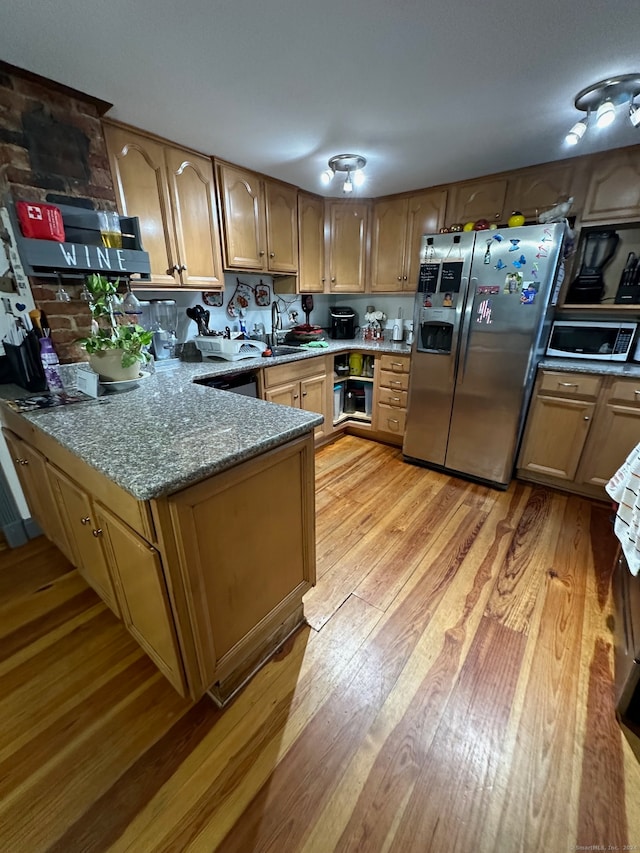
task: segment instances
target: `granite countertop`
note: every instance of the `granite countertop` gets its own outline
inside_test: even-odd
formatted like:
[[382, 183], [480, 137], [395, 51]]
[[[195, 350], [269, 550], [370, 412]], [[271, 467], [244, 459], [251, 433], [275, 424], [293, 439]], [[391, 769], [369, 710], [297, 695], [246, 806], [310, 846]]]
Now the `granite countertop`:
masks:
[[623, 377], [640, 378], [640, 364], [625, 362], [592, 361], [585, 359], [557, 358], [545, 358], [539, 363], [538, 368], [544, 369], [580, 373], [588, 373], [602, 375], [617, 375]]
[[[304, 359], [356, 350], [390, 353], [409, 354], [411, 349], [404, 344], [334, 341], [328, 347], [272, 358], [249, 358], [234, 362], [208, 358], [201, 362], [179, 362], [142, 380], [136, 388], [119, 393], [109, 393], [96, 400], [21, 413], [24, 417], [83, 460], [140, 500], [152, 499], [167, 495], [229, 468], [308, 432], [323, 422], [321, 415], [195, 384], [193, 380], [216, 377]], [[32, 395], [15, 386], [3, 386], [0, 396], [7, 400]], [[72, 378], [76, 365], [64, 367], [65, 385], [73, 386]]]

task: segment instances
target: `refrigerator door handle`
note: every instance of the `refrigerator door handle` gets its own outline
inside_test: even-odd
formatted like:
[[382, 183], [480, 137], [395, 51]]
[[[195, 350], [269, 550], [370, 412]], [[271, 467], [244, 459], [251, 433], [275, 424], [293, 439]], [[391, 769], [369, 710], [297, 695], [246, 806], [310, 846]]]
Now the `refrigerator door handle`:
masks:
[[478, 281], [476, 277], [471, 277], [470, 282], [470, 286], [467, 292], [467, 299], [463, 313], [462, 324], [462, 332], [464, 339], [464, 351], [459, 368], [459, 375], [461, 384], [464, 380], [467, 364], [470, 345], [470, 319], [473, 307], [473, 303], [476, 285]]

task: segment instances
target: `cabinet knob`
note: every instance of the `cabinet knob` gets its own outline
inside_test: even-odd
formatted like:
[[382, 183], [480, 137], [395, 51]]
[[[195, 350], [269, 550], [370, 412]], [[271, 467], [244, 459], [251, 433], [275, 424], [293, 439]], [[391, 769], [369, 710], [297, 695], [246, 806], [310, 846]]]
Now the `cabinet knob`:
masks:
[[407, 275], [404, 275], [403, 277], [403, 281], [407, 281], [408, 279]]
[[335, 282], [336, 280], [335, 276], [334, 278], [333, 276], [331, 279], [331, 282]]
[[302, 393], [302, 396], [305, 397], [307, 396], [307, 392], [306, 391]]
[[262, 250], [260, 250], [258, 254], [259, 254], [260, 257], [263, 257], [265, 254], [266, 253]]
[[81, 518], [81, 524], [86, 525], [90, 524], [91, 522], [91, 520], [89, 516], [84, 516], [86, 517]]
[[299, 399], [299, 395], [298, 394], [294, 394], [296, 395], [293, 395], [293, 399], [295, 400]]
[[177, 264], [167, 269], [166, 273], [169, 275], [179, 274], [180, 270], [180, 268]]
[[402, 278], [399, 274], [399, 276], [397, 276], [397, 280], [400, 281], [402, 280]]
[[584, 416], [584, 421], [589, 421], [590, 419], [590, 417], [588, 416]]
[[187, 267], [185, 265], [181, 265], [180, 267], [180, 271], [182, 272], [186, 272], [187, 271]]
[[270, 252], [269, 255], [270, 258], [274, 258], [275, 257], [275, 253], [274, 252]]
[[324, 283], [325, 283], [326, 278], [325, 280], [324, 276], [322, 279], [321, 277], [321, 282]]
[[92, 530], [92, 535], [96, 538], [101, 537], [103, 532], [101, 528], [97, 528]]

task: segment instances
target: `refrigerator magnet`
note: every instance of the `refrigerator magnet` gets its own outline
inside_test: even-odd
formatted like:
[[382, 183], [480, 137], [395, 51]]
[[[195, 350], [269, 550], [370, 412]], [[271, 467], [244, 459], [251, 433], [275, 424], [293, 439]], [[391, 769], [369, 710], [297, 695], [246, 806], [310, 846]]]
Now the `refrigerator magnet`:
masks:
[[443, 297], [443, 307], [447, 307], [449, 308], [453, 307], [453, 298], [451, 293], [445, 293]]
[[537, 291], [531, 287], [527, 287], [523, 289], [520, 298], [520, 302], [525, 305], [530, 305], [534, 303]]
[[478, 305], [476, 322], [482, 324], [482, 323], [491, 324], [492, 322], [491, 316], [492, 314], [492, 299], [484, 299]]
[[517, 293], [520, 291], [523, 281], [523, 277], [520, 273], [514, 272], [510, 272], [505, 276], [504, 293], [510, 294]]
[[522, 253], [520, 257], [520, 258], [512, 262], [512, 265], [518, 269], [519, 269], [526, 265], [526, 258]]
[[519, 251], [519, 247], [520, 239], [510, 239], [511, 246], [510, 246], [508, 251], [510, 252]]
[[493, 285], [489, 286], [485, 285], [483, 286], [478, 286], [476, 292], [477, 294], [482, 295], [495, 295], [500, 293], [500, 285]]
[[506, 268], [506, 264], [500, 258], [495, 266], [495, 269], [499, 271], [504, 269]]

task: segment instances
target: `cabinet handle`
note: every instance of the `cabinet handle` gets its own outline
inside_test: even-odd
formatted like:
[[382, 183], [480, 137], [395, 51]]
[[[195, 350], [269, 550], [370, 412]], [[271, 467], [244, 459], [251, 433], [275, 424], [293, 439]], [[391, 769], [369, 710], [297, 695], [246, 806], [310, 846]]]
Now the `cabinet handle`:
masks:
[[640, 395], [640, 390], [635, 390], [634, 393], [634, 395]]
[[390, 380], [390, 386], [395, 387], [401, 387], [401, 381], [397, 380]]
[[89, 516], [84, 516], [86, 517], [81, 518], [81, 524], [83, 525], [87, 525], [91, 523], [91, 520]]
[[23, 465], [23, 466], [28, 464], [28, 460], [20, 458], [16, 458], [15, 461], [18, 464]]
[[558, 385], [562, 387], [573, 387], [578, 388], [580, 384], [576, 383], [562, 382], [558, 382]]
[[394, 419], [388, 418], [388, 424], [394, 424], [398, 425], [399, 423], [398, 419]]
[[92, 530], [92, 535], [96, 538], [101, 537], [103, 532], [101, 528], [97, 528]]
[[400, 402], [401, 400], [401, 398], [393, 396], [393, 397], [390, 398], [395, 402]]
[[590, 417], [588, 416], [584, 416], [583, 420], [585, 421], [589, 421], [590, 419]]

